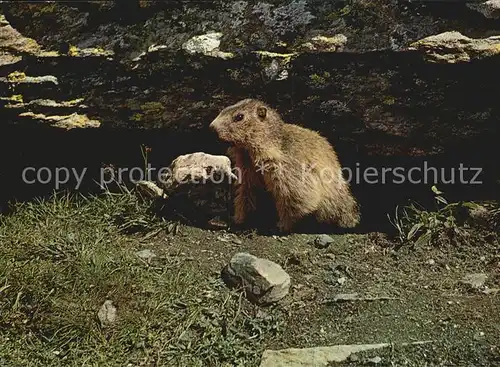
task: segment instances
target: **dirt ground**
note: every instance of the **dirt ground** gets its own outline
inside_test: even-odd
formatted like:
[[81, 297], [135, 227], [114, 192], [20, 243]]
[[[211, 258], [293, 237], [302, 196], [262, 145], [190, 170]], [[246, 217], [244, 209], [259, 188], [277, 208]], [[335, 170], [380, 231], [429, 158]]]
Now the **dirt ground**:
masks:
[[[401, 246], [382, 233], [330, 235], [334, 241], [326, 248], [318, 248], [312, 242], [318, 234], [264, 235], [249, 231], [231, 233], [225, 230], [210, 230], [173, 222], [163, 222], [150, 216], [132, 194], [80, 200], [64, 197], [22, 205], [0, 219], [0, 366], [259, 366], [263, 350], [353, 344], [392, 343], [392, 347], [357, 354], [339, 364], [357, 366], [375, 364], [386, 366], [500, 366], [500, 249], [497, 233], [487, 229], [471, 229], [463, 243], [443, 242], [439, 244]], [[275, 305], [263, 307], [249, 303], [241, 291], [227, 289], [220, 277], [221, 270], [237, 252], [245, 252], [274, 261], [282, 266], [291, 276], [291, 292]], [[97, 315], [106, 299], [117, 305], [117, 320], [107, 327]], [[486, 274], [486, 279], [475, 287], [462, 281], [466, 274]], [[155, 254], [147, 261], [137, 255], [145, 249]], [[343, 299], [338, 295], [355, 293], [359, 299]], [[419, 345], [401, 346], [412, 342], [427, 342]], [[129, 233], [136, 226], [144, 230]]]
[[[278, 262], [292, 277], [291, 293], [277, 305], [260, 311], [268, 317], [274, 316], [283, 322], [281, 332], [266, 341], [263, 346], [268, 349], [297, 348], [345, 344], [396, 343], [392, 350], [373, 351], [368, 354], [382, 357], [381, 365], [409, 365], [413, 366], [444, 365], [497, 365], [500, 361], [500, 298], [496, 292], [500, 284], [500, 255], [498, 243], [492, 237], [478, 238], [474, 246], [413, 248], [404, 247], [397, 250], [384, 234], [376, 233], [361, 235], [332, 235], [335, 241], [325, 249], [318, 249], [310, 242], [317, 236], [298, 234], [282, 237], [248, 234], [243, 236], [219, 231], [208, 231], [192, 227], [183, 227], [179, 235], [157, 239], [152, 245], [157, 250], [172, 255], [181, 254], [195, 262], [208, 278], [226, 264], [236, 252], [246, 252]], [[486, 273], [487, 279], [484, 289], [476, 289], [460, 281], [467, 273]], [[352, 294], [380, 299], [370, 300], [334, 301], [336, 294]], [[419, 346], [398, 347], [397, 343], [409, 343], [417, 341], [433, 341]]]

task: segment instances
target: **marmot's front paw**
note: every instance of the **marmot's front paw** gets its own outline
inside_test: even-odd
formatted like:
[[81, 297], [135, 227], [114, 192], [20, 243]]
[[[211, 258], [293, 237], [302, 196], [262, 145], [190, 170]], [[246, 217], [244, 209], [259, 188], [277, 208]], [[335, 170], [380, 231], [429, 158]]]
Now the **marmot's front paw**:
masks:
[[292, 223], [291, 223], [288, 221], [280, 220], [277, 224], [277, 228], [279, 232], [279, 233], [283, 234], [288, 233], [291, 231], [292, 227]]
[[242, 213], [236, 213], [233, 217], [233, 223], [239, 225], [243, 224], [245, 222], [246, 216]]

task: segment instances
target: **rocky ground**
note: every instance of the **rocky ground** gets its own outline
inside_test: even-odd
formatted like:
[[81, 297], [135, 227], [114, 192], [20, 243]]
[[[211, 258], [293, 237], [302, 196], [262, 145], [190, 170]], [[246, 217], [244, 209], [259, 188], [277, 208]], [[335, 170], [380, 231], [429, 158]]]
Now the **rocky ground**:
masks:
[[[47, 201], [21, 205], [10, 215], [1, 218], [0, 239], [3, 249], [0, 259], [1, 325], [0, 362], [5, 366], [87, 365], [114, 366], [188, 365], [235, 366], [292, 366], [361, 365], [433, 366], [446, 365], [496, 365], [500, 360], [498, 340], [500, 322], [499, 317], [500, 259], [497, 233], [479, 224], [459, 226], [456, 237], [441, 230], [431, 242], [403, 242], [381, 233], [330, 235], [296, 233], [286, 236], [260, 235], [253, 231], [209, 230], [175, 221], [162, 221], [151, 214], [148, 202], [143, 202], [134, 194], [125, 193], [86, 199], [61, 196]], [[258, 305], [242, 288], [229, 288], [220, 275], [236, 253], [248, 253], [273, 262], [290, 277], [272, 279], [275, 272], [262, 273], [271, 285], [285, 285], [276, 302]], [[329, 348], [320, 353], [309, 350], [270, 352], [290, 348], [311, 348], [352, 344], [371, 344], [367, 346]]]

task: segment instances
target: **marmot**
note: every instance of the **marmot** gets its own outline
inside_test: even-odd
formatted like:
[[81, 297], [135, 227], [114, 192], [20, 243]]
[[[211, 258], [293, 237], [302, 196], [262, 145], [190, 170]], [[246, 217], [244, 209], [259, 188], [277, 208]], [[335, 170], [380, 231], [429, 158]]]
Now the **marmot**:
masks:
[[326, 138], [316, 132], [297, 125], [285, 123], [279, 113], [260, 100], [245, 99], [222, 110], [210, 125], [221, 140], [231, 143], [228, 153], [241, 175], [234, 200], [234, 223], [243, 224], [248, 214], [256, 210], [256, 191], [263, 188], [271, 194], [279, 217], [278, 229], [288, 233], [298, 221], [306, 216], [313, 215], [318, 222], [331, 224], [346, 228], [356, 227], [360, 220], [359, 207], [350, 190], [348, 182], [343, 178], [341, 168], [335, 151]]

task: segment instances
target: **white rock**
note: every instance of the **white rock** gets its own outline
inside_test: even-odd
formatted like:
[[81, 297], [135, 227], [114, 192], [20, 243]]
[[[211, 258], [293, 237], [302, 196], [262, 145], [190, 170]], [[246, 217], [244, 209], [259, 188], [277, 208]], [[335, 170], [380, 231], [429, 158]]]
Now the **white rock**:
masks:
[[106, 300], [103, 304], [98, 312], [98, 317], [101, 323], [101, 326], [104, 327], [108, 326], [112, 324], [116, 321], [116, 308], [111, 300]]
[[210, 33], [193, 37], [189, 40], [183, 44], [183, 48], [189, 53], [192, 54], [201, 53], [205, 54], [209, 53], [213, 51], [219, 47], [221, 42], [220, 40], [223, 34], [219, 32], [213, 32], [215, 33]]
[[225, 59], [234, 56], [230, 53], [226, 53], [219, 50], [219, 48], [223, 34], [219, 32], [213, 32], [202, 35], [195, 36], [190, 39], [183, 44], [182, 47], [186, 52], [192, 55], [197, 54], [201, 54], [209, 56], [218, 57]]
[[226, 156], [212, 155], [200, 152], [188, 154], [179, 156], [172, 162], [165, 174], [159, 175], [159, 185], [166, 190], [172, 190], [184, 184], [202, 184], [208, 182], [220, 183], [221, 178], [228, 179], [237, 179], [236, 175], [231, 170], [231, 160]]

